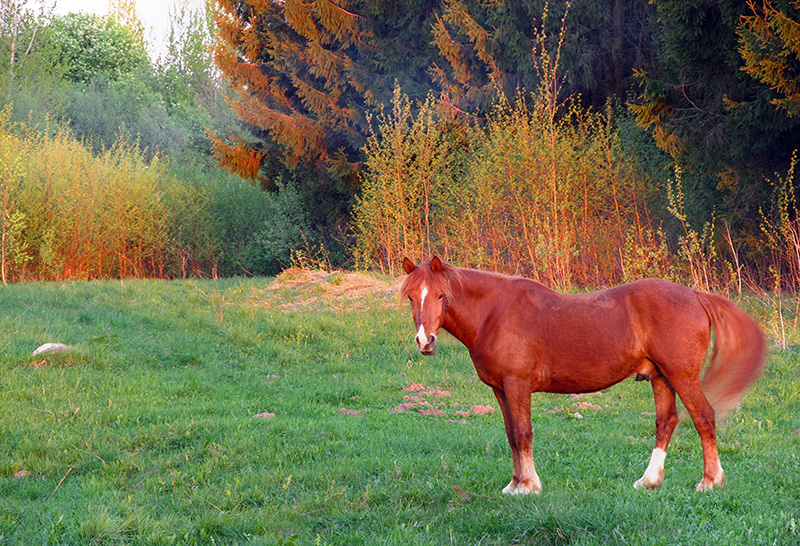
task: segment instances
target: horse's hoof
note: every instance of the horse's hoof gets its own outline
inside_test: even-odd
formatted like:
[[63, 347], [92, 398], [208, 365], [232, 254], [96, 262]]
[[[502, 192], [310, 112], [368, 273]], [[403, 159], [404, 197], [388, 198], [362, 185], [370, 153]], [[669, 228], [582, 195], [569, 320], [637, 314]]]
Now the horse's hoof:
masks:
[[722, 487], [726, 484], [726, 480], [724, 472], [720, 465], [716, 476], [712, 481], [705, 477], [696, 485], [696, 491], [704, 491]]
[[633, 485], [634, 489], [639, 489], [641, 488], [649, 490], [659, 489], [662, 485], [662, 481], [651, 481], [644, 477], [643, 477], [638, 480]]
[[516, 494], [518, 485], [516, 481], [511, 481], [507, 486], [502, 489], [502, 493], [505, 494]]
[[518, 486], [516, 490], [511, 494], [518, 495], [527, 495], [532, 493], [538, 495], [541, 493], [541, 486], [537, 487], [530, 487]]
[[714, 489], [722, 488], [725, 484], [725, 480], [724, 475], [722, 478], [718, 478], [712, 481], [704, 478], [703, 480], [696, 485], [696, 491], [708, 491]]
[[633, 488], [638, 489], [643, 488], [648, 490], [659, 489], [663, 483], [665, 473], [663, 468], [659, 468], [657, 472], [652, 472], [646, 471], [644, 475], [640, 479], [635, 482]]
[[526, 484], [520, 483], [517, 485], [516, 490], [511, 494], [520, 495], [525, 495], [533, 493], [537, 495], [541, 493], [542, 487], [540, 480], [536, 479], [537, 480], [532, 480], [530, 484]]
[[711, 490], [715, 487], [713, 483], [713, 482], [703, 479], [702, 481], [697, 484], [695, 488], [697, 492], [702, 491], [706, 491]]

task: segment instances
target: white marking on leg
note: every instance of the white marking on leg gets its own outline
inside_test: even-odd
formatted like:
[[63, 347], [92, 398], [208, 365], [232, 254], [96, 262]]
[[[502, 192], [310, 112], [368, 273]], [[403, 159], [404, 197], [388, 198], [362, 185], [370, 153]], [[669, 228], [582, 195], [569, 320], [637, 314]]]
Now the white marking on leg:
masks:
[[516, 480], [512, 480], [507, 486], [502, 489], [502, 493], [505, 494], [515, 494], [517, 489], [518, 483]]
[[531, 454], [522, 452], [520, 456], [520, 462], [521, 466], [519, 479], [515, 489], [509, 493], [517, 495], [534, 493], [538, 495], [542, 489], [542, 483], [536, 471], [534, 462]]
[[655, 448], [652, 453], [650, 461], [644, 475], [634, 483], [634, 488], [638, 488], [643, 487], [647, 489], [654, 489], [660, 487], [663, 482], [664, 474], [664, 465], [666, 453], [663, 449]]

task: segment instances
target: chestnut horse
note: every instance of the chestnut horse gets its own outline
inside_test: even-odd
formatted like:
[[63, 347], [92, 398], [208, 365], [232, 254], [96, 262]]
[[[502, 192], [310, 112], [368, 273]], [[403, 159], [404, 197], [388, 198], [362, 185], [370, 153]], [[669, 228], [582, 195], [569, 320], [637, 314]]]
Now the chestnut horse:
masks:
[[[417, 332], [416, 341], [423, 355], [434, 355], [439, 329], [444, 328], [467, 347], [480, 380], [492, 387], [502, 411], [513, 460], [513, 476], [503, 493], [521, 494], [540, 493], [542, 486], [532, 458], [531, 399], [532, 392], [583, 393], [603, 390], [631, 376], [652, 382], [656, 411], [656, 439], [648, 467], [633, 487], [651, 489], [662, 486], [667, 447], [677, 423], [676, 394], [680, 397], [699, 434], [703, 448], [704, 472], [697, 491], [723, 486], [725, 479], [716, 444], [715, 413], [721, 415], [737, 406], [748, 386], [760, 375], [765, 359], [765, 337], [755, 322], [742, 310], [724, 298], [660, 279], [646, 279], [592, 293], [563, 296], [529, 279], [449, 266], [435, 257], [418, 265], [404, 259], [405, 278], [400, 288], [400, 296], [409, 298]], [[700, 377], [714, 330], [713, 353], [702, 381]]]

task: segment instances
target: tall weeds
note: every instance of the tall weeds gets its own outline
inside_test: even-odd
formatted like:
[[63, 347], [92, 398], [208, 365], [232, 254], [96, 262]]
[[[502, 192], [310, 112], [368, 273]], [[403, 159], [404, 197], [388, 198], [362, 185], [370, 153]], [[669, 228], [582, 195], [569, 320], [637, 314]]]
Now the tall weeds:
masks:
[[158, 186], [165, 169], [157, 159], [147, 162], [138, 147], [122, 137], [113, 148], [96, 155], [75, 139], [63, 125], [49, 132], [38, 132], [27, 126], [12, 127], [6, 124], [0, 127], [3, 136], [16, 136], [27, 169], [13, 192], [18, 213], [25, 218], [24, 243], [31, 258], [11, 272], [15, 280], [38, 279], [132, 277], [159, 276], [163, 274], [164, 254], [169, 244], [165, 212]]
[[574, 100], [561, 101], [558, 63], [566, 25], [564, 20], [552, 54], [544, 46], [554, 42], [539, 29], [532, 56], [541, 84], [530, 97], [519, 94], [513, 103], [501, 95], [485, 123], [473, 125], [462, 119], [452, 119], [428, 99], [414, 115], [409, 100], [396, 90], [391, 116], [380, 116], [376, 134], [369, 140], [363, 190], [355, 210], [355, 227], [358, 239], [358, 264], [377, 266], [393, 274], [405, 256], [420, 258], [434, 251], [458, 263], [527, 274], [558, 287], [615, 282], [625, 278], [633, 269], [619, 249], [653, 238], [645, 201], [645, 180], [637, 172], [634, 162], [624, 155], [611, 113], [583, 111]]
[[10, 115], [10, 108], [6, 108], [0, 114], [0, 270], [3, 284], [7, 284], [13, 271], [24, 265], [31, 258], [27, 252], [27, 245], [22, 237], [26, 219], [25, 214], [19, 210], [19, 187], [23, 174], [23, 157], [21, 153], [21, 141], [17, 136], [1, 130], [8, 122]]
[[379, 136], [370, 140], [363, 192], [355, 212], [360, 264], [375, 265], [394, 273], [405, 255], [418, 259], [434, 251], [458, 263], [522, 273], [546, 280], [554, 286], [614, 282], [624, 277], [619, 249], [632, 239], [645, 240], [649, 222], [644, 199], [644, 180], [639, 177], [632, 162], [625, 159], [610, 115], [583, 111], [570, 101], [556, 119], [554, 111], [535, 94], [530, 107], [521, 95], [514, 104], [500, 99], [484, 127], [471, 127], [465, 145], [455, 146], [453, 136], [444, 129], [452, 122], [444, 115], [437, 118], [429, 100], [414, 118], [406, 98], [396, 95], [392, 119], [382, 119]]
[[769, 297], [771, 312], [770, 323], [773, 335], [783, 349], [787, 347], [787, 315], [793, 315], [792, 325], [796, 330], [800, 311], [800, 300], [795, 298], [796, 305], [791, 314], [784, 306], [782, 295], [785, 290], [797, 294], [800, 289], [800, 210], [798, 206], [794, 177], [797, 163], [797, 150], [792, 155], [790, 166], [785, 176], [776, 175], [777, 180], [770, 180], [775, 194], [771, 210], [761, 209], [761, 230], [768, 259], [768, 275], [770, 283], [771, 293]]
[[796, 150], [792, 156], [790, 166], [785, 176], [776, 175], [778, 180], [769, 180], [774, 189], [774, 196], [773, 205], [770, 210], [761, 209], [761, 230], [766, 249], [769, 253], [771, 270], [770, 275], [777, 284], [777, 288], [785, 288], [797, 293], [800, 288], [800, 210], [798, 206], [794, 177], [798, 159]]
[[472, 205], [474, 224], [470, 233], [462, 231], [458, 242], [452, 238], [462, 224], [458, 220], [458, 210], [450, 210], [449, 245], [458, 259], [469, 261], [469, 257], [458, 252], [470, 238], [505, 269], [541, 278], [553, 286], [567, 287], [573, 284], [606, 283], [619, 280], [622, 274], [618, 251], [632, 230], [638, 235], [647, 224], [646, 206], [641, 199], [643, 180], [637, 177], [632, 164], [623, 155], [610, 118], [603, 114], [583, 112], [573, 103], [566, 105], [566, 111], [556, 120], [551, 119], [552, 112], [535, 104], [529, 109], [521, 97], [514, 106], [501, 102], [487, 125], [485, 142], [470, 161], [468, 181], [475, 188], [468, 193], [476, 198]]
[[[698, 232], [689, 225], [684, 208], [684, 196], [681, 181], [681, 170], [676, 168], [675, 181], [670, 181], [667, 186], [668, 212], [679, 222], [681, 231], [678, 235], [677, 248], [674, 263], [681, 279], [698, 289], [708, 291], [728, 292], [739, 270], [719, 256], [715, 239], [716, 231], [714, 217], [703, 225], [702, 231]], [[736, 260], [736, 249], [728, 231], [728, 243]]]
[[178, 164], [146, 152], [130, 135], [120, 134], [112, 148], [94, 152], [89, 144], [78, 140], [64, 124], [42, 127], [10, 122], [10, 110], [0, 111], [0, 276], [5, 283], [18, 281], [142, 277], [228, 276], [238, 274], [274, 274], [291, 263], [292, 253], [305, 244], [307, 248], [317, 248], [315, 233], [296, 193], [287, 187], [277, 194], [260, 191], [241, 180], [214, 169], [207, 173], [200, 160]]
[[412, 114], [411, 102], [396, 87], [391, 112], [378, 114], [376, 132], [367, 142], [367, 175], [363, 181], [363, 192], [355, 207], [355, 228], [357, 232], [356, 263], [365, 266], [377, 266], [383, 271], [393, 275], [405, 255], [417, 259], [430, 253], [434, 247], [434, 235], [437, 199], [443, 189], [450, 181], [451, 171], [448, 164], [452, 157], [447, 139], [435, 110], [434, 101], [430, 98], [421, 105], [415, 118]]

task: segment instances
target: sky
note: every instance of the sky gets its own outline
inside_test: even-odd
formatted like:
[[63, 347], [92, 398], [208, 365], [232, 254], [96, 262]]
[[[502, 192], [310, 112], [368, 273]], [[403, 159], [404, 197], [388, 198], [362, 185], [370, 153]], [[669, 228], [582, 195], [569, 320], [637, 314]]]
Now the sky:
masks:
[[[170, 9], [175, 10], [176, 4], [187, 3], [191, 10], [203, 9], [205, 5], [205, 0], [136, 0], [136, 11], [145, 28], [145, 37], [151, 57], [155, 59], [162, 55], [165, 50], [165, 40], [170, 27], [169, 22]], [[64, 14], [72, 12], [84, 12], [98, 14], [107, 14], [109, 7], [109, 0], [56, 0], [55, 9], [56, 14]]]

